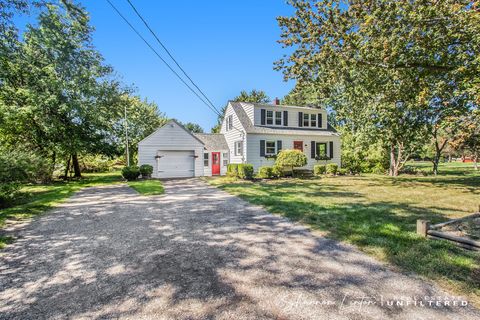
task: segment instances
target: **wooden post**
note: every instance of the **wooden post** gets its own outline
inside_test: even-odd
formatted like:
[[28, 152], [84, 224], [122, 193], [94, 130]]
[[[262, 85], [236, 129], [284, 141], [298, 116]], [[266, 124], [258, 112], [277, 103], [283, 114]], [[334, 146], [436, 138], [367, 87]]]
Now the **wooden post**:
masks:
[[425, 237], [427, 236], [427, 232], [429, 228], [429, 221], [425, 220], [417, 220], [417, 234], [421, 235], [421, 236]]

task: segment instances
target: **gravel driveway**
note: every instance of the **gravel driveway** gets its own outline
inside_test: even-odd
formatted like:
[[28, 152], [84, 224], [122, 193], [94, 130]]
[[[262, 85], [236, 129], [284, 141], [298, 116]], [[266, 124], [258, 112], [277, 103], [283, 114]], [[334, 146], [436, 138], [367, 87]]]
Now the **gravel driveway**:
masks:
[[125, 185], [117, 185], [84, 189], [61, 206], [15, 231], [18, 240], [0, 252], [0, 319], [89, 319], [93, 318], [168, 319], [330, 319], [480, 319], [480, 313], [469, 306], [461, 306], [461, 299], [443, 301], [446, 294], [428, 283], [413, 277], [396, 273], [351, 247], [314, 235], [304, 227], [268, 213], [237, 198], [195, 179], [165, 181], [166, 195], [144, 198]]

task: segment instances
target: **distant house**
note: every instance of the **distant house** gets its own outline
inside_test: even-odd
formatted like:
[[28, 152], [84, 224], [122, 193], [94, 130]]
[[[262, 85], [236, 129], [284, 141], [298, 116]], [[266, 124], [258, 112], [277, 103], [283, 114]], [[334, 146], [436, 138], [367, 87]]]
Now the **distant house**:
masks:
[[229, 102], [225, 112], [220, 134], [192, 134], [176, 121], [172, 120], [139, 143], [139, 164], [151, 164], [154, 168], [153, 176], [158, 178], [191, 177], [221, 175], [225, 174], [228, 163], [251, 163], [256, 171], [261, 166], [270, 166], [274, 164], [274, 157], [282, 149], [299, 149], [307, 155], [308, 162], [304, 169], [312, 169], [316, 163], [335, 163], [340, 165], [341, 144], [339, 134], [327, 123], [327, 111], [320, 108], [237, 102]]

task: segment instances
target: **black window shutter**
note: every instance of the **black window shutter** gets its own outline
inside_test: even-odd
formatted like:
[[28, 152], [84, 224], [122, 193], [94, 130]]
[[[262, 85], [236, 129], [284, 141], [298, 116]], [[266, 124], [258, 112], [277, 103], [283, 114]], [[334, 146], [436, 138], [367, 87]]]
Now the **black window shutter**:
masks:
[[316, 155], [316, 143], [315, 141], [311, 141], [311, 158], [314, 159]]
[[298, 115], [298, 125], [299, 127], [303, 127], [303, 112], [299, 112]]
[[329, 153], [330, 159], [333, 159], [333, 141], [330, 141], [329, 144]]
[[279, 140], [277, 142], [277, 153], [282, 150], [282, 142], [283, 141]]
[[261, 125], [265, 125], [266, 123], [266, 111], [265, 109], [261, 109]]
[[321, 113], [319, 113], [318, 116], [318, 120], [317, 124], [320, 129], [322, 126], [323, 119], [321, 118], [323, 118]]
[[284, 110], [286, 111], [283, 111], [283, 124], [284, 126], [288, 126], [288, 111]]
[[265, 156], [265, 140], [260, 140], [260, 156]]

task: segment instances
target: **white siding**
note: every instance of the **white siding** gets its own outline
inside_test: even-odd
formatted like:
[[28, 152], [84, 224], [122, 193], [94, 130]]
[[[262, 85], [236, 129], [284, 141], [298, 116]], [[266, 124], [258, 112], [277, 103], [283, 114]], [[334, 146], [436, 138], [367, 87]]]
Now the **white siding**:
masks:
[[[204, 153], [209, 153], [208, 166], [204, 166], [204, 175], [207, 176], [212, 176], [212, 152], [220, 152], [220, 175], [226, 175], [227, 170], [227, 166], [223, 166], [223, 161], [224, 159], [223, 154], [226, 153], [228, 154], [230, 152], [227, 150], [216, 150], [210, 151], [204, 150]], [[203, 160], [203, 154], [202, 157], [202, 164], [204, 163]]]
[[[229, 149], [230, 155], [230, 163], [244, 163], [246, 158], [246, 152], [247, 144], [245, 139], [246, 135], [245, 131], [242, 125], [232, 107], [229, 104], [225, 112], [225, 116], [222, 125], [221, 129], [221, 133], [224, 134]], [[243, 145], [244, 149], [243, 152], [243, 156], [239, 155], [235, 156], [235, 150], [234, 145], [236, 141], [241, 141], [244, 141]], [[233, 128], [231, 130], [227, 130], [226, 125], [226, 118], [231, 115], [233, 116]]]
[[[258, 106], [258, 105], [254, 107], [254, 124], [260, 126], [261, 126], [261, 109], [276, 111], [288, 111], [288, 127], [298, 128], [298, 120], [299, 112], [307, 113], [311, 114], [315, 114], [322, 113], [322, 125], [321, 129], [327, 129], [327, 112], [323, 109], [311, 109], [303, 108], [288, 106]], [[281, 126], [278, 127], [283, 127], [283, 122]], [[267, 126], [272, 126], [271, 124]]]
[[274, 159], [268, 159], [260, 156], [260, 140], [271, 140], [275, 141], [282, 140], [282, 150], [293, 149], [293, 141], [303, 141], [303, 151], [306, 155], [308, 160], [307, 165], [303, 168], [312, 169], [315, 164], [324, 164], [326, 161], [317, 161], [311, 158], [311, 141], [322, 142], [327, 143], [327, 154], [329, 154], [329, 142], [333, 140], [333, 159], [327, 161], [327, 163], [335, 163], [341, 166], [341, 150], [340, 137], [336, 136], [321, 136], [297, 135], [293, 136], [289, 135], [271, 135], [247, 134], [247, 162], [254, 166], [256, 172], [260, 166], [272, 166], [274, 163]]
[[152, 177], [158, 178], [158, 164], [155, 157], [160, 150], [178, 150], [193, 151], [195, 156], [199, 156], [194, 161], [194, 176], [204, 176], [203, 157], [203, 152], [204, 148], [203, 144], [172, 120], [139, 143], [138, 157], [139, 165], [146, 164], [152, 165], [154, 169]]

